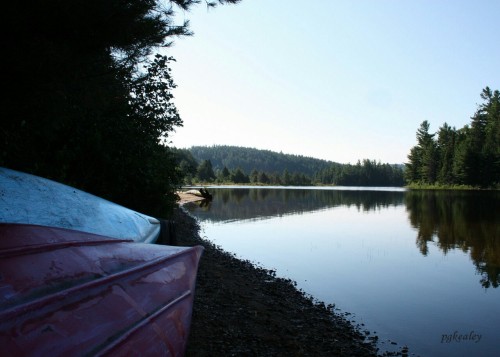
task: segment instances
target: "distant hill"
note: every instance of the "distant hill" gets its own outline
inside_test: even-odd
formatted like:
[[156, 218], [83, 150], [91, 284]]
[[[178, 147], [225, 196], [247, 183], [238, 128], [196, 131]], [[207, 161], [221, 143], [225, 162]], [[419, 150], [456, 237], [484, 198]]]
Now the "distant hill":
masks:
[[338, 164], [334, 162], [325, 160], [297, 155], [286, 154], [265, 150], [233, 146], [215, 145], [217, 146], [193, 146], [189, 150], [195, 159], [199, 162], [206, 160], [210, 160], [212, 164], [214, 171], [221, 170], [225, 167], [230, 170], [239, 168], [247, 174], [254, 170], [270, 173], [277, 173], [281, 174], [285, 169], [291, 174], [295, 173], [308, 175], [312, 177], [318, 172]]

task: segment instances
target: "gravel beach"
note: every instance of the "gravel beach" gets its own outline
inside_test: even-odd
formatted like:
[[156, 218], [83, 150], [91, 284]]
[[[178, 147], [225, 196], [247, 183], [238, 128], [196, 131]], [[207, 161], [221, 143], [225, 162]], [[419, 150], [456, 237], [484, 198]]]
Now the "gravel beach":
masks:
[[177, 244], [181, 246], [202, 245], [205, 249], [200, 262], [197, 280], [191, 328], [186, 356], [349, 356], [408, 355], [406, 350], [390, 353], [377, 351], [375, 344], [377, 337], [355, 327], [344, 315], [335, 311], [333, 306], [325, 306], [322, 302], [317, 302], [296, 288], [293, 281], [276, 277], [273, 271], [261, 268], [248, 261], [240, 260], [211, 243], [200, 238], [198, 222], [180, 207], [174, 212], [174, 218]]

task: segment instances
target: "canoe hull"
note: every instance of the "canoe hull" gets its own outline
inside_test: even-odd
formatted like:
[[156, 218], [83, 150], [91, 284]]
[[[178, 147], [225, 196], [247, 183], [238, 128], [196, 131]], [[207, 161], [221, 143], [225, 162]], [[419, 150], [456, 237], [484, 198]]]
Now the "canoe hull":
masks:
[[151, 355], [174, 356], [183, 355], [189, 332], [197, 268], [202, 251], [201, 247], [174, 247], [144, 244], [66, 229], [33, 225], [9, 224], [0, 224], [0, 345], [7, 354], [24, 356], [37, 355], [128, 355]]
[[152, 243], [157, 239], [160, 233], [160, 222], [155, 218], [142, 214], [80, 190], [51, 180], [5, 168], [0, 167], [0, 223], [20, 223], [65, 228], [121, 239], [131, 239], [137, 242]]

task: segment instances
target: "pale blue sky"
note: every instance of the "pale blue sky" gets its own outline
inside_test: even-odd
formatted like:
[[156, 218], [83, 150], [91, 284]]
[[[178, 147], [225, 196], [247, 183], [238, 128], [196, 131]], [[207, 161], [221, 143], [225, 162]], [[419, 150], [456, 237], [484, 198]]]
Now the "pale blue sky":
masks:
[[188, 13], [178, 12], [179, 21], [185, 18], [190, 20], [194, 36], [177, 40], [166, 52], [178, 61], [172, 65], [174, 79], [178, 86], [174, 91], [175, 101], [185, 124], [169, 137], [173, 146], [184, 148], [196, 145], [236, 145], [303, 155], [344, 163], [366, 158], [383, 162], [403, 163], [415, 141], [415, 132], [423, 120], [429, 120], [433, 133], [445, 122], [458, 128], [468, 123], [480, 100], [480, 91], [486, 86], [500, 90], [500, 0], [342, 0], [243, 0], [240, 4], [207, 11], [202, 4]]

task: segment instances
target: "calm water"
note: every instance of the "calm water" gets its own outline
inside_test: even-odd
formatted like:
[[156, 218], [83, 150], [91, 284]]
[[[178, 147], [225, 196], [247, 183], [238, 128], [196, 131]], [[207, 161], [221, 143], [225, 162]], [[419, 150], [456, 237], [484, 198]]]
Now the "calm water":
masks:
[[[334, 303], [341, 312], [351, 312], [350, 319], [379, 336], [381, 350], [397, 350], [407, 344], [411, 354], [426, 356], [498, 356], [500, 336], [500, 198], [499, 192], [417, 192], [394, 189], [326, 188], [211, 188], [215, 200], [207, 206], [201, 208], [193, 204], [186, 207], [201, 221], [204, 237], [242, 258], [254, 261], [267, 268], [276, 269], [277, 275], [295, 280], [300, 288], [325, 303]], [[398, 346], [392, 345], [389, 341], [397, 341]]]

